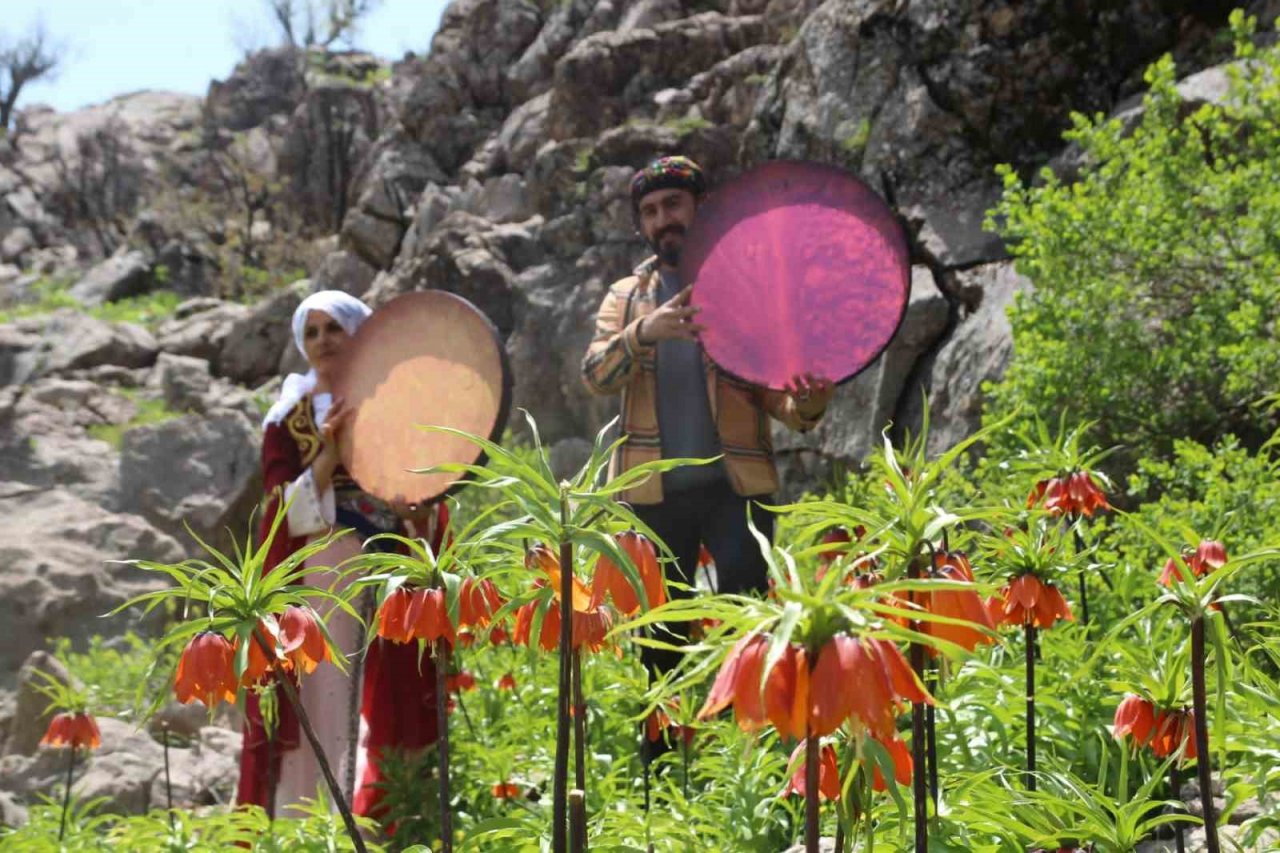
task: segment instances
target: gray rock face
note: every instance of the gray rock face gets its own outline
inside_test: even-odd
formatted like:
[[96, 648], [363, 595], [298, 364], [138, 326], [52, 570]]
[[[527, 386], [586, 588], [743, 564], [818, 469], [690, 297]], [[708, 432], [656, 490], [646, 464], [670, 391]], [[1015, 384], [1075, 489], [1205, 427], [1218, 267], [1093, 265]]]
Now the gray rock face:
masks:
[[130, 430], [124, 434], [120, 467], [120, 506], [127, 511], [136, 513], [184, 543], [190, 541], [183, 524], [207, 542], [225, 544], [225, 527], [240, 534], [260, 493], [257, 426], [241, 412], [217, 412], [202, 416], [187, 416]]
[[0, 648], [0, 677], [13, 672], [31, 652], [43, 646], [48, 637], [66, 636], [83, 643], [90, 635], [122, 633], [139, 617], [128, 612], [108, 619], [99, 618], [129, 597], [162, 584], [158, 579], [129, 566], [106, 561], [140, 558], [174, 563], [184, 554], [178, 543], [136, 515], [110, 512], [68, 490], [55, 487], [34, 491], [19, 484], [0, 483], [0, 624], [5, 624], [7, 640]]
[[[1031, 282], [1017, 273], [1012, 262], [998, 262], [955, 273], [956, 289], [971, 295], [974, 307], [964, 309], [951, 336], [922, 367], [919, 376], [928, 396], [930, 408], [929, 451], [938, 452], [957, 443], [980, 427], [983, 399], [981, 388], [984, 382], [998, 380], [1003, 374], [1012, 352], [1012, 330], [1006, 312], [1016, 293], [1030, 288]], [[921, 421], [920, 399], [914, 395], [904, 402], [904, 421], [917, 430]]]
[[155, 286], [150, 259], [142, 251], [130, 251], [114, 255], [91, 268], [69, 291], [71, 295], [83, 303], [92, 306], [146, 293]]
[[228, 332], [216, 362], [220, 374], [241, 383], [255, 384], [274, 374], [282, 352], [286, 346], [292, 346], [291, 318], [294, 310], [310, 291], [310, 281], [301, 280], [254, 306], [249, 314], [237, 321]]
[[314, 291], [327, 290], [341, 290], [357, 297], [362, 296], [369, 288], [376, 274], [377, 270], [351, 251], [338, 250], [329, 253], [316, 271], [312, 275], [312, 287]]
[[165, 353], [202, 359], [211, 363], [213, 370], [219, 370], [222, 351], [226, 347], [233, 329], [250, 316], [250, 309], [244, 305], [216, 300], [188, 301], [180, 305], [174, 316], [161, 324], [157, 330], [157, 346]]
[[37, 362], [37, 374], [45, 375], [105, 365], [113, 365], [133, 368], [150, 366], [154, 362], [159, 349], [152, 335], [140, 326], [128, 323], [110, 323], [64, 309], [49, 316], [41, 331], [42, 340]]
[[212, 81], [204, 104], [204, 119], [206, 127], [240, 131], [255, 127], [274, 115], [292, 113], [301, 98], [305, 85], [303, 70], [305, 57], [294, 49], [262, 50], [246, 58], [226, 81]]

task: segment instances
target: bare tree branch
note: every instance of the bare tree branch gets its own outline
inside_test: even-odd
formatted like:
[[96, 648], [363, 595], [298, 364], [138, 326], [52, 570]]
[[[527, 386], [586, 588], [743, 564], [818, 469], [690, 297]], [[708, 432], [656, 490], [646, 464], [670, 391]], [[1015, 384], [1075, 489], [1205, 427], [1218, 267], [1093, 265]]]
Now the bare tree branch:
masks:
[[54, 73], [62, 58], [63, 49], [51, 40], [41, 21], [35, 25], [31, 31], [12, 44], [0, 37], [0, 132], [8, 128], [21, 90], [28, 83]]
[[350, 40], [362, 19], [376, 7], [379, 0], [265, 0], [272, 18], [278, 27], [284, 43], [290, 47], [329, 47], [340, 40]]

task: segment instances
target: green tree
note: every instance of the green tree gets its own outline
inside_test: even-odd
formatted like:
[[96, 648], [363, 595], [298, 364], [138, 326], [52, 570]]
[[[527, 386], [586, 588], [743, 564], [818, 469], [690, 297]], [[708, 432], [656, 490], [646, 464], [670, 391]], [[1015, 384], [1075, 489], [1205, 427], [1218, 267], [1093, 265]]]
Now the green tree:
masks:
[[1006, 376], [992, 388], [991, 417], [1022, 407], [1050, 418], [1065, 410], [1076, 421], [1095, 420], [1098, 442], [1127, 448], [1117, 459], [1121, 470], [1132, 470], [1138, 457], [1169, 455], [1179, 437], [1207, 444], [1231, 431], [1255, 448], [1271, 433], [1275, 416], [1255, 404], [1276, 386], [1280, 363], [1280, 47], [1257, 48], [1253, 43], [1254, 21], [1237, 11], [1231, 19], [1236, 61], [1226, 68], [1230, 83], [1226, 96], [1192, 110], [1177, 89], [1175, 65], [1167, 55], [1149, 68], [1141, 118], [1132, 124], [1118, 118], [1076, 116], [1066, 139], [1080, 147], [1084, 164], [1077, 180], [1068, 183], [1045, 168], [1035, 184], [1003, 166], [1004, 198], [992, 213], [991, 222], [1009, 241], [1019, 270], [1034, 282], [1034, 291], [1021, 295], [1011, 310], [1015, 354]]

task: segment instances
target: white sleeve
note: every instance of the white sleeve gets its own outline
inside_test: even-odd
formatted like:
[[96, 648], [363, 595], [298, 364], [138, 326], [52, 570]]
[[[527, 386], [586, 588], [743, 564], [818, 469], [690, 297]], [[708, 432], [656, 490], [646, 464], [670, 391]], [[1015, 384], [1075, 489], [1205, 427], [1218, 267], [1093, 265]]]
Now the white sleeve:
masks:
[[334, 491], [331, 484], [322, 495], [318, 493], [311, 468], [308, 468], [304, 473], [285, 487], [285, 499], [288, 504], [287, 520], [291, 537], [306, 535], [326, 530], [335, 524], [335, 500]]

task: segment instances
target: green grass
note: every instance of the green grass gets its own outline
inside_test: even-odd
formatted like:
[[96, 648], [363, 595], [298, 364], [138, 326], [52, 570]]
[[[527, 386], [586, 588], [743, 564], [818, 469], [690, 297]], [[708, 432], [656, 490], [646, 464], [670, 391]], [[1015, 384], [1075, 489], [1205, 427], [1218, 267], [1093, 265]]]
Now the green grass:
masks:
[[42, 316], [64, 308], [74, 309], [101, 320], [114, 323], [132, 323], [152, 329], [171, 316], [184, 297], [171, 291], [160, 290], [91, 307], [85, 306], [69, 293], [73, 280], [65, 278], [44, 278], [32, 285], [32, 291], [36, 298], [30, 302], [19, 304], [0, 312], [0, 323], [9, 323], [23, 318]]
[[[169, 409], [164, 399], [145, 399], [137, 401], [137, 413], [127, 422], [119, 424], [101, 424], [93, 425], [88, 428], [90, 438], [105, 441], [118, 451], [122, 446], [124, 433], [131, 429], [149, 424], [160, 423], [180, 417], [185, 413]], [[136, 396], [136, 391], [125, 390], [121, 392], [132, 399]]]

